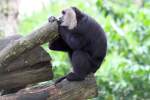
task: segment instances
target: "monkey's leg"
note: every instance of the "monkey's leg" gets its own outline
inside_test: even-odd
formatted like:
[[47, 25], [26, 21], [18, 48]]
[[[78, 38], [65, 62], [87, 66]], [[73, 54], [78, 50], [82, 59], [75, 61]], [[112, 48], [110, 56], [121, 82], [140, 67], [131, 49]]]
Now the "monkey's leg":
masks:
[[72, 72], [65, 76], [57, 80], [56, 80], [55, 84], [59, 83], [60, 82], [66, 78], [68, 81], [80, 81], [84, 80], [87, 75], [91, 72], [91, 66], [90, 68], [91, 64], [90, 59], [91, 59], [88, 53], [81, 51], [74, 51], [72, 55], [71, 61], [73, 66], [73, 72]]
[[89, 54], [85, 52], [81, 51], [74, 51], [72, 55], [72, 60], [71, 58], [73, 67], [73, 72], [72, 72], [66, 76], [67, 80], [70, 81], [80, 81], [84, 80], [87, 75], [91, 72], [91, 64], [90, 59], [91, 59]]

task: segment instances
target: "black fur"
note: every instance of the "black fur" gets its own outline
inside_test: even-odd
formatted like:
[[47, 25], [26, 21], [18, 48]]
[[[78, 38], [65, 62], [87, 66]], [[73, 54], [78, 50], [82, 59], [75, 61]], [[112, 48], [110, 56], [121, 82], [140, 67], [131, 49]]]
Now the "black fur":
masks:
[[59, 25], [59, 29], [60, 37], [53, 42], [53, 43], [49, 45], [49, 48], [52, 50], [56, 50], [68, 52], [70, 57], [73, 68], [73, 72], [72, 72], [58, 80], [56, 83], [57, 83], [66, 78], [70, 81], [79, 81], [84, 80], [85, 77], [90, 73], [95, 73], [100, 66], [106, 54], [107, 48], [107, 40], [105, 34], [105, 33], [99, 24], [93, 19], [87, 15], [83, 13], [78, 9], [74, 7], [71, 8], [75, 11], [77, 20], [77, 25], [74, 29], [70, 30], [66, 27], [62, 26]]

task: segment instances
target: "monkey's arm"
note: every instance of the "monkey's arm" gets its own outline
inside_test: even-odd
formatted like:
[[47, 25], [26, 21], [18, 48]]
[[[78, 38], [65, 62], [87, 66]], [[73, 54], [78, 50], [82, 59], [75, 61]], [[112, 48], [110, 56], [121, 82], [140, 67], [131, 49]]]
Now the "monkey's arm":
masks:
[[49, 43], [49, 49], [53, 50], [62, 51], [71, 51], [71, 49], [65, 42], [60, 35], [58, 38], [51, 43]]
[[88, 43], [86, 39], [82, 36], [78, 34], [72, 33], [66, 28], [68, 27], [61, 27], [60, 25], [59, 30], [59, 32], [62, 37], [69, 46], [71, 49], [80, 49], [86, 45]]

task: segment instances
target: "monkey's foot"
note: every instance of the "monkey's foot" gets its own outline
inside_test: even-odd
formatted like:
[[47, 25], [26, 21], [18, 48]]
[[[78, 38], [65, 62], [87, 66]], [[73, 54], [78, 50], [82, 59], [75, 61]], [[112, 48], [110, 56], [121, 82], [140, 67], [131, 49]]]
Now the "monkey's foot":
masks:
[[86, 78], [84, 76], [76, 75], [78, 74], [72, 72], [70, 73], [66, 76], [66, 79], [69, 81], [82, 81]]
[[69, 81], [82, 81], [86, 78], [81, 76], [80, 76], [72, 72], [67, 75], [56, 80], [55, 83], [55, 84], [59, 83], [65, 79], [67, 79]]

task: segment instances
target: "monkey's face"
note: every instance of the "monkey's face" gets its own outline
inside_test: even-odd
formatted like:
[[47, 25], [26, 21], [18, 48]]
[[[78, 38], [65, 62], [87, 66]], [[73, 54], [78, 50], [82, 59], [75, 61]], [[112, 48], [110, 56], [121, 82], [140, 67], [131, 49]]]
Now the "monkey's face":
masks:
[[62, 11], [62, 17], [60, 18], [61, 22], [61, 26], [67, 26], [69, 30], [70, 30], [76, 27], [77, 25], [77, 20], [75, 11], [71, 8], [69, 8]]

